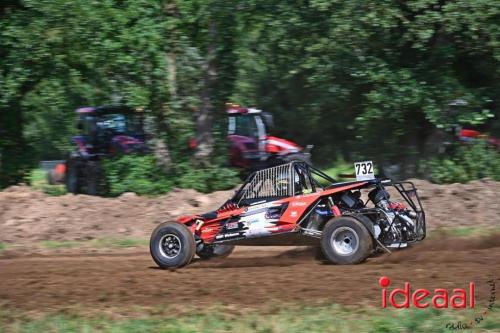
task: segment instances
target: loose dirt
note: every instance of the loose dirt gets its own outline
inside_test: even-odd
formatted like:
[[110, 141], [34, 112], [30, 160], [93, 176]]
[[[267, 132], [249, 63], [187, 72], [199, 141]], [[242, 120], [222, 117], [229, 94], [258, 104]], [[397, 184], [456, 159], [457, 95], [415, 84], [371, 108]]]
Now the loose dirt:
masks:
[[84, 241], [100, 238], [121, 238], [148, 239], [151, 232], [157, 224], [167, 221], [173, 221], [181, 215], [206, 212], [215, 209], [227, 200], [233, 191], [216, 192], [209, 195], [204, 195], [193, 190], [179, 189], [173, 191], [166, 195], [154, 198], [141, 197], [133, 193], [126, 193], [117, 198], [104, 198], [92, 196], [68, 194], [56, 197], [35, 191], [27, 186], [13, 186], [0, 193], [0, 242], [19, 244], [26, 244], [44, 240], [63, 241]]
[[476, 307], [483, 310], [491, 296], [487, 280], [494, 278], [500, 284], [500, 240], [498, 236], [469, 240], [462, 238], [431, 239], [401, 252], [369, 259], [366, 263], [353, 266], [340, 266], [324, 264], [313, 259], [315, 253], [310, 249], [296, 249], [285, 251], [279, 248], [258, 248], [240, 247], [230, 258], [206, 261], [197, 260], [187, 267], [176, 270], [158, 270], [147, 253], [123, 255], [43, 256], [0, 259], [0, 297], [5, 307], [35, 311], [59, 311], [79, 306], [97, 311], [113, 308], [129, 309], [136, 306], [149, 307], [165, 306], [175, 312], [181, 312], [187, 308], [202, 309], [217, 305], [229, 306], [239, 309], [262, 308], [274, 304], [305, 304], [312, 305], [330, 302], [345, 305], [359, 304], [381, 306], [381, 291], [377, 280], [382, 276], [388, 276], [392, 281], [390, 289], [403, 286], [405, 281], [410, 281], [413, 288], [447, 288], [450, 292], [454, 288], [467, 288], [470, 280], [476, 282]]

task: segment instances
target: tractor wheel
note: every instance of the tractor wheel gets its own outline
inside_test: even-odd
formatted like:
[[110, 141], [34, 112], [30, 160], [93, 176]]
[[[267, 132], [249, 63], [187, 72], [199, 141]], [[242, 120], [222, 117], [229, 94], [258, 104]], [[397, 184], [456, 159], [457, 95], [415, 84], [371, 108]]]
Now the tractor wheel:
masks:
[[53, 170], [49, 170], [47, 173], [47, 183], [50, 185], [55, 185], [56, 183], [54, 175], [54, 171]]
[[103, 172], [100, 163], [97, 161], [89, 161], [86, 166], [86, 177], [85, 181], [86, 187], [86, 194], [95, 196], [100, 194], [102, 177]]
[[356, 264], [362, 262], [372, 253], [373, 247], [373, 242], [371, 234], [362, 223], [355, 219], [350, 217], [338, 217], [330, 220], [325, 226], [323, 230], [323, 234], [321, 240], [321, 248], [326, 258], [331, 262], [337, 264]]
[[229, 245], [220, 244], [212, 246], [208, 247], [205, 247], [201, 250], [196, 252], [196, 253], [200, 258], [205, 260], [215, 258], [225, 258], [229, 256], [234, 250], [235, 246], [233, 245]]
[[66, 163], [66, 172], [65, 179], [66, 189], [68, 193], [71, 193], [76, 194], [80, 193], [80, 189], [79, 174], [78, 165], [77, 161], [72, 159], [68, 159]]
[[195, 242], [193, 234], [185, 225], [173, 222], [167, 222], [159, 225], [152, 233], [150, 241], [150, 252], [153, 259], [158, 265], [161, 268], [178, 268], [189, 264], [193, 258], [195, 253]]

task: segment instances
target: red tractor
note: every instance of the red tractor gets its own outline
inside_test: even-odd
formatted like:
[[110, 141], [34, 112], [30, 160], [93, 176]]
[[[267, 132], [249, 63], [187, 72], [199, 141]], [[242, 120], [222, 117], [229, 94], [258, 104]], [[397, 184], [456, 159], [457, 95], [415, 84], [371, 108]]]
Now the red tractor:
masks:
[[241, 107], [235, 104], [228, 104], [227, 112], [228, 116], [228, 138], [230, 149], [229, 156], [231, 165], [240, 168], [255, 170], [292, 161], [301, 161], [310, 163], [310, 151], [313, 146], [309, 144], [305, 149], [291, 141], [269, 135], [268, 129], [273, 127], [273, 118], [271, 114], [255, 108], [251, 108]]

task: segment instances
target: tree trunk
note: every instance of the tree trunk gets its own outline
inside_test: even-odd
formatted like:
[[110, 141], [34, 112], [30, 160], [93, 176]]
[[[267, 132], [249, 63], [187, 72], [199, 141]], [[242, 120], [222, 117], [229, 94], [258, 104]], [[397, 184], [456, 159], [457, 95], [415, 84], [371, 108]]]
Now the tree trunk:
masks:
[[208, 165], [209, 161], [209, 158], [213, 152], [214, 142], [212, 131], [213, 119], [213, 105], [211, 97], [213, 85], [217, 75], [216, 62], [216, 41], [217, 29], [215, 21], [211, 20], [209, 23], [209, 43], [207, 52], [207, 56], [205, 64], [205, 71], [203, 79], [202, 100], [202, 105], [200, 110], [199, 110], [196, 122], [196, 132], [197, 148], [194, 155], [196, 163], [200, 165]]
[[[172, 161], [170, 151], [166, 141], [167, 135], [169, 128], [167, 121], [168, 117], [168, 103], [163, 99], [159, 99], [154, 117], [148, 118], [147, 131], [150, 137], [149, 145], [153, 153], [158, 164], [166, 171], [171, 167]], [[165, 75], [168, 85], [169, 100], [171, 102], [177, 99], [177, 69], [176, 48], [172, 47], [167, 51], [165, 51], [166, 69], [166, 75]], [[166, 2], [163, 9], [165, 14], [172, 18], [179, 18], [179, 12], [175, 1], [173, 2]], [[166, 38], [175, 38], [175, 25], [171, 30]]]
[[162, 108], [158, 112], [155, 116], [151, 116], [146, 118], [145, 127], [145, 132], [147, 136], [148, 145], [152, 152], [155, 157], [157, 163], [165, 172], [170, 168], [172, 164], [171, 155], [168, 147], [165, 141], [166, 126], [164, 123], [162, 112], [163, 112]]
[[172, 163], [171, 156], [167, 145], [164, 140], [160, 137], [156, 137], [158, 138], [154, 138], [152, 144], [155, 157], [158, 164], [159, 165], [166, 171], [171, 167]]
[[167, 52], [166, 54], [167, 72], [167, 78], [169, 90], [170, 98], [173, 100], [177, 98], [177, 73], [176, 56], [175, 51], [171, 51], [173, 52]]

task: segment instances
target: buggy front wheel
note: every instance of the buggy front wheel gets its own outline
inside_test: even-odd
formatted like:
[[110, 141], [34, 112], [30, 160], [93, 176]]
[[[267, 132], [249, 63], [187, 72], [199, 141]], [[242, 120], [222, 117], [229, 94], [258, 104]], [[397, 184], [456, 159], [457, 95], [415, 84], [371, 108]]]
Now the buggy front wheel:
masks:
[[190, 263], [194, 256], [195, 252], [195, 242], [193, 234], [185, 225], [173, 222], [167, 222], [159, 225], [152, 233], [150, 241], [150, 252], [153, 259], [161, 268], [176, 268], [184, 266]]

